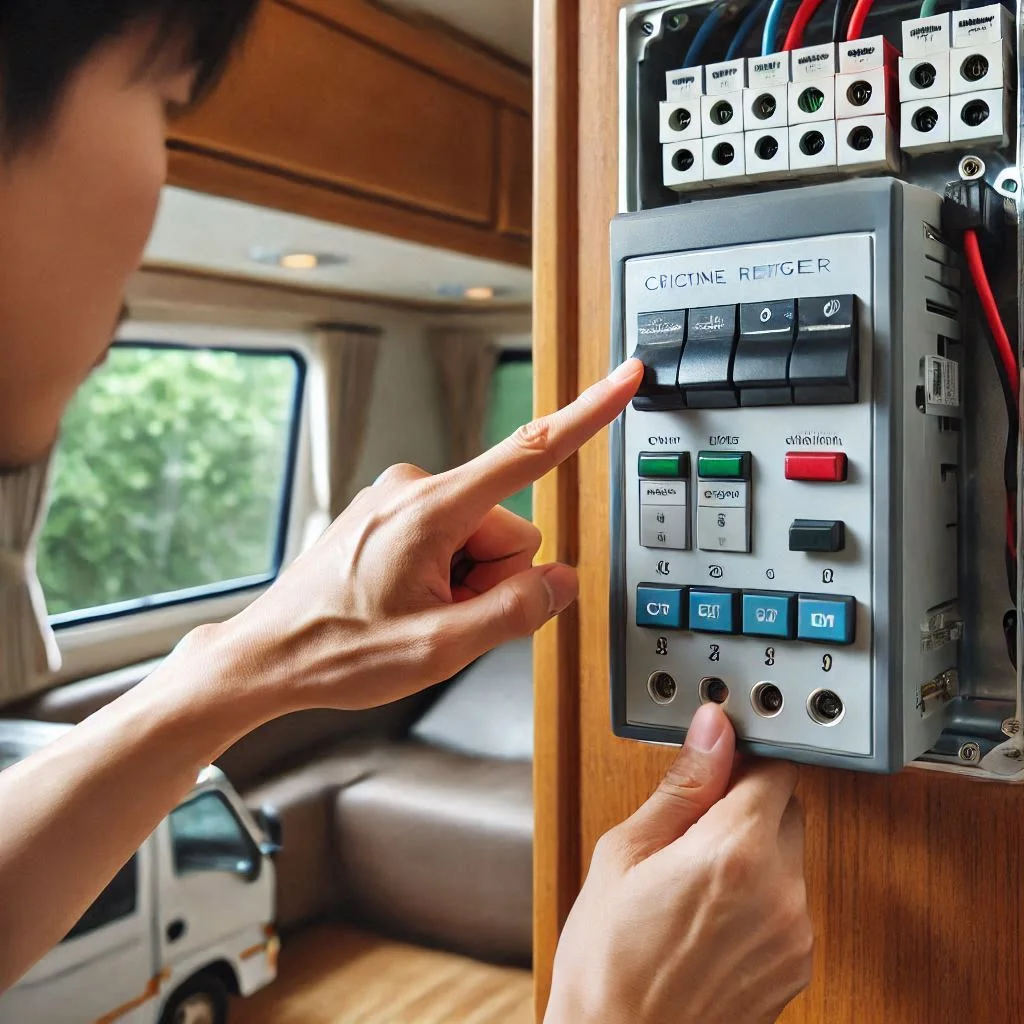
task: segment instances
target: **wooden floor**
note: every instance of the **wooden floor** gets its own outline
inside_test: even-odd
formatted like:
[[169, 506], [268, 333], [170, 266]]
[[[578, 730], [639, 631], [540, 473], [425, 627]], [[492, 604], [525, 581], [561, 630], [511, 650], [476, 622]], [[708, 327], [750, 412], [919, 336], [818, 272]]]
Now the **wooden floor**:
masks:
[[282, 950], [279, 978], [274, 985], [249, 1000], [236, 1001], [231, 1013], [231, 1024], [532, 1024], [532, 980], [530, 972], [481, 964], [457, 956], [403, 945], [334, 927], [321, 927], [292, 938]]

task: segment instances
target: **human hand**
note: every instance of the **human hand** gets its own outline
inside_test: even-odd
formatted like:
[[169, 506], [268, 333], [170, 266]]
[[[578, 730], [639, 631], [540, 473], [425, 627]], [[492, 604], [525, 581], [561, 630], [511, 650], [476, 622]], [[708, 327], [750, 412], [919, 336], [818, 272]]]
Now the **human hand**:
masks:
[[360, 708], [388, 703], [448, 678], [487, 651], [507, 641], [530, 635], [573, 602], [579, 589], [575, 569], [564, 565], [532, 566], [542, 539], [537, 527], [498, 506], [499, 502], [551, 471], [618, 416], [635, 394], [642, 377], [642, 363], [631, 359], [565, 409], [520, 429], [515, 435], [464, 466], [434, 477], [413, 466], [392, 467], [374, 486], [362, 491], [313, 548], [297, 560], [265, 594], [218, 632], [216, 647], [229, 662], [243, 650], [247, 678], [275, 681], [273, 714], [310, 706]]
[[770, 1024], [809, 981], [813, 940], [804, 880], [802, 815], [793, 797], [797, 771], [789, 764], [766, 762], [740, 767], [730, 789], [735, 747], [733, 728], [719, 706], [710, 703], [697, 712], [682, 752], [653, 796], [628, 820], [600, 839], [588, 877], [558, 946], [546, 1024]]

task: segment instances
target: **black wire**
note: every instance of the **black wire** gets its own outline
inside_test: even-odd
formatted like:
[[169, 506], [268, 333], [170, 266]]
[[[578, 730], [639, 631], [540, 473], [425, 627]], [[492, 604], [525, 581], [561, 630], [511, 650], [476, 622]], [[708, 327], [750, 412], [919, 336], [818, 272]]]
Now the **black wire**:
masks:
[[851, 8], [854, 0], [836, 0], [833, 16], [832, 27], [832, 42], [840, 42], [843, 35], [851, 13]]
[[[1000, 383], [1007, 414], [1007, 435], [1003, 468], [1003, 481], [1006, 494], [1010, 502], [1015, 526], [1018, 488], [1017, 463], [1018, 459], [1019, 418], [1018, 401], [1015, 389], [1006, 372], [994, 338], [976, 292], [971, 291], [973, 320], [979, 327], [995, 366]], [[1017, 560], [1014, 556], [1008, 538], [1005, 549], [1006, 570], [1011, 602], [1016, 608], [1017, 600]]]

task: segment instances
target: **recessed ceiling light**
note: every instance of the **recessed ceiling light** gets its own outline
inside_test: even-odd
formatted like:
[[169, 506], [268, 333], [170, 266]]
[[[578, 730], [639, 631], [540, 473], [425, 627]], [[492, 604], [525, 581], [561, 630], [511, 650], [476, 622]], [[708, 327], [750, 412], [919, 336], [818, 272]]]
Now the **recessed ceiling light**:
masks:
[[507, 294], [507, 289], [502, 289], [489, 286], [476, 286], [454, 285], [449, 284], [440, 287], [436, 290], [441, 297], [452, 299], [458, 299], [475, 302], [488, 302]]
[[250, 250], [250, 258], [256, 262], [289, 270], [298, 271], [307, 271], [325, 267], [345, 265], [348, 261], [347, 257], [337, 254], [297, 250], [287, 251], [281, 251], [257, 248]]

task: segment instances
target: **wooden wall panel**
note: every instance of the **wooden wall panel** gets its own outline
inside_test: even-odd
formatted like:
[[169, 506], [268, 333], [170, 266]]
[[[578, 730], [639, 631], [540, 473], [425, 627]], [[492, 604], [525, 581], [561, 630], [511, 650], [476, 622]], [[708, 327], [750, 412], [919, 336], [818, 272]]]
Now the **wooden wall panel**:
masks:
[[[967, 1019], [1012, 1024], [1022, 1020], [1024, 928], [1018, 921], [1024, 841], [1024, 791], [911, 770], [891, 779], [805, 768], [799, 785], [808, 820], [807, 869], [818, 941], [814, 985], [784, 1014], [783, 1024], [959, 1024]], [[553, 787], [575, 787], [575, 794], [561, 794], [560, 807], [578, 818], [553, 825], [538, 817], [538, 867], [553, 876], [557, 853], [551, 839], [569, 833], [583, 874], [597, 838], [634, 810], [656, 785], [671, 756], [669, 751], [615, 739], [610, 731], [608, 703], [608, 452], [605, 440], [587, 446], [578, 459], [578, 545], [582, 592], [578, 616], [578, 673], [570, 676], [571, 662], [550, 649], [539, 649], [536, 671], [538, 708], [578, 703], [577, 732], [543, 733], [544, 745], [537, 748], [537, 775]], [[589, 29], [579, 37], [579, 69], [567, 63], [563, 71], [573, 78], [538, 96], [537, 122], [547, 123], [560, 90], [587, 97], [588, 117], [577, 124], [578, 164], [573, 173], [578, 201], [578, 279], [560, 300], [577, 318], [575, 329], [555, 334], [551, 312], [534, 335], [540, 375], [566, 359], [562, 347], [578, 342], [579, 389], [607, 372], [609, 288], [607, 226], [616, 209], [617, 123], [616, 64], [617, 0], [541, 0], [546, 32], [569, 23], [561, 12], [571, 8]], [[562, 226], [541, 216], [536, 225], [538, 249], [554, 243], [544, 237]], [[564, 170], [541, 166], [551, 181], [536, 184], [544, 192]], [[538, 921], [551, 919], [551, 907], [540, 906]], [[547, 946], [538, 949], [538, 960], [548, 957]]]
[[445, 36], [438, 28], [416, 25], [363, 0], [263, 0], [251, 35], [214, 95], [194, 112], [171, 125], [172, 183], [499, 260], [526, 265], [530, 264], [531, 122], [530, 75]]

